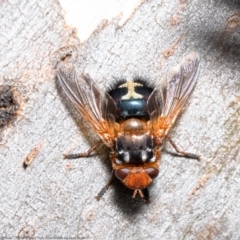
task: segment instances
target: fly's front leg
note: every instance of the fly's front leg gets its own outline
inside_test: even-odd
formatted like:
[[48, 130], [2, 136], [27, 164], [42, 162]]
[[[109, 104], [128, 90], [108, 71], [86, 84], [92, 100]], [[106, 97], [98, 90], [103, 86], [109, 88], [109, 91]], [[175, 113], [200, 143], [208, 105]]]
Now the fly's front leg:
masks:
[[99, 141], [92, 147], [87, 151], [82, 153], [75, 154], [71, 154], [67, 155], [64, 154], [64, 158], [67, 159], [74, 159], [84, 157], [88, 157], [97, 147], [103, 143], [101, 140]]
[[178, 153], [185, 157], [195, 159], [199, 161], [200, 161], [200, 156], [195, 154], [189, 153], [179, 150], [179, 149], [170, 137], [166, 136], [166, 140], [167, 138], [168, 140], [174, 148], [176, 151]]
[[149, 192], [148, 188], [146, 188], [142, 190], [144, 197], [144, 199], [146, 203], [150, 203], [150, 199]]
[[112, 183], [114, 178], [115, 178], [115, 173], [114, 175], [115, 171], [116, 170], [112, 170], [111, 176], [108, 182], [101, 190], [98, 194], [98, 195], [94, 197], [98, 200], [102, 199], [101, 198], [106, 192]]

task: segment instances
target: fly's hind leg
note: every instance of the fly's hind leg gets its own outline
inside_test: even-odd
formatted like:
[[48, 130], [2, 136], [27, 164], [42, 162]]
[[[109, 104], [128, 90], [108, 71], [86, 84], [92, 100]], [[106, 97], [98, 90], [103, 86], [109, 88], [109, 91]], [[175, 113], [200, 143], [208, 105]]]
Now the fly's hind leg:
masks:
[[101, 140], [99, 141], [92, 147], [87, 151], [82, 153], [74, 154], [67, 154], [69, 155], [64, 154], [64, 158], [67, 159], [74, 159], [83, 157], [87, 157], [99, 146], [101, 146], [99, 145], [103, 143], [102, 142]]
[[200, 156], [195, 154], [189, 153], [179, 150], [179, 149], [170, 137], [166, 136], [166, 140], [167, 138], [168, 140], [174, 148], [176, 151], [178, 153], [185, 157], [195, 159], [199, 161], [200, 161]]
[[115, 177], [115, 173], [114, 175], [115, 170], [112, 170], [111, 176], [108, 182], [95, 197], [97, 200], [100, 200], [101, 198], [106, 192], [112, 183]]

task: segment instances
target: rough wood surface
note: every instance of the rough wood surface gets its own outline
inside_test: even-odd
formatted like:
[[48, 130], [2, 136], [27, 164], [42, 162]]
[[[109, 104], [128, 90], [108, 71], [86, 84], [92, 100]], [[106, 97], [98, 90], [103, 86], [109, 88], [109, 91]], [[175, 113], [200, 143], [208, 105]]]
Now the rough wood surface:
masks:
[[[0, 237], [17, 237], [95, 239], [240, 239], [239, 221], [240, 217], [240, 154], [239, 150], [240, 138], [240, 59], [239, 2], [227, 0], [211, 1], [178, 1], [156, 0], [144, 2], [136, 11], [124, 26], [118, 27], [115, 21], [99, 27], [89, 40], [80, 45], [74, 30], [64, 24], [64, 17], [57, 1], [1, 1], [0, 42], [1, 49], [0, 64], [0, 83], [16, 87], [21, 107], [17, 119], [1, 131], [0, 157], [1, 161], [0, 206]], [[80, 70], [88, 74], [104, 88], [112, 84], [117, 79], [130, 78], [138, 76], [157, 82], [166, 71], [179, 62], [183, 56], [192, 51], [198, 51], [201, 57], [201, 67], [198, 84], [184, 112], [171, 132], [172, 139], [184, 150], [202, 155], [201, 163], [163, 153], [159, 176], [150, 189], [151, 203], [145, 205], [141, 199], [131, 200], [131, 192], [118, 183], [114, 183], [109, 190], [99, 202], [93, 198], [108, 180], [111, 169], [105, 148], [99, 149], [92, 157], [69, 161], [63, 160], [62, 155], [69, 151], [74, 152], [85, 151], [92, 145], [98, 141], [98, 137], [93, 133], [57, 87], [55, 79], [56, 72], [51, 63], [56, 51], [63, 46], [77, 45], [78, 53], [77, 61]], [[21, 164], [29, 155], [34, 158], [25, 170]], [[30, 155], [37, 149], [39, 153]], [[166, 148], [172, 150], [167, 143]]]

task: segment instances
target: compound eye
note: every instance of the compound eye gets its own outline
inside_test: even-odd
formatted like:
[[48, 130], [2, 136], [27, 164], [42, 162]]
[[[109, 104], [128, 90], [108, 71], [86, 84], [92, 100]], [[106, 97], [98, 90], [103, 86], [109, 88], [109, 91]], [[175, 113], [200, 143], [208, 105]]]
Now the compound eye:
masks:
[[119, 169], [115, 170], [115, 175], [118, 179], [122, 181], [126, 178], [130, 171], [130, 170], [126, 168], [121, 168], [123, 169]]
[[147, 168], [146, 171], [148, 174], [152, 179], [157, 177], [159, 173], [159, 170], [155, 168]]

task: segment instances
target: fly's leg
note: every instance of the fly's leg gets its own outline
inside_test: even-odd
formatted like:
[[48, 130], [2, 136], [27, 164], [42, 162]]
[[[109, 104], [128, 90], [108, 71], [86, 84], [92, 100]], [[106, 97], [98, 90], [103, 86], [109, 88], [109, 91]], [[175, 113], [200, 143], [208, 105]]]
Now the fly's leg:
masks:
[[106, 192], [112, 183], [114, 178], [115, 178], [115, 173], [114, 175], [115, 170], [112, 170], [111, 176], [108, 182], [95, 197], [97, 200], [100, 200], [102, 197]]
[[[82, 153], [76, 154], [74, 154], [64, 155], [65, 160], [66, 159], [74, 159], [84, 157], [88, 157], [98, 146], [102, 144], [102, 141], [101, 140], [99, 141], [92, 147], [87, 151]], [[106, 185], [107, 186], [104, 186], [95, 198], [98, 200], [100, 200], [100, 199], [105, 193], [111, 184], [115, 175], [114, 174], [114, 169], [111, 174], [111, 178], [110, 179]]]
[[144, 197], [144, 199], [146, 203], [150, 203], [150, 199], [149, 192], [148, 188], [146, 188], [142, 190]]
[[99, 141], [92, 147], [87, 151], [82, 153], [77, 154], [73, 154], [65, 155], [64, 153], [64, 158], [67, 159], [74, 159], [84, 157], [88, 157], [101, 143], [102, 145], [102, 141], [101, 140]]
[[195, 154], [189, 153], [179, 150], [179, 149], [170, 137], [166, 136], [166, 140], [167, 138], [168, 140], [174, 148], [176, 151], [178, 153], [185, 157], [195, 159], [199, 161], [200, 161], [200, 156]]

